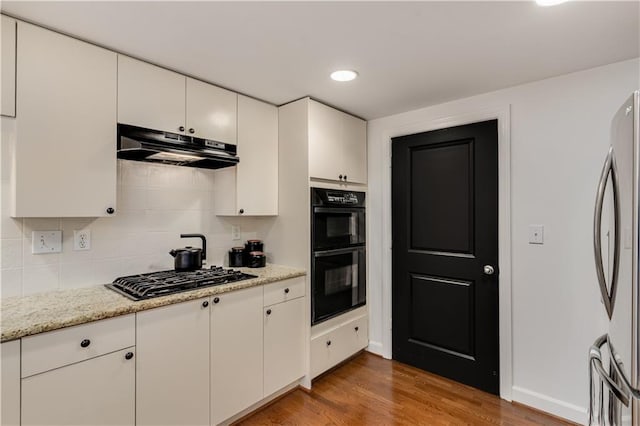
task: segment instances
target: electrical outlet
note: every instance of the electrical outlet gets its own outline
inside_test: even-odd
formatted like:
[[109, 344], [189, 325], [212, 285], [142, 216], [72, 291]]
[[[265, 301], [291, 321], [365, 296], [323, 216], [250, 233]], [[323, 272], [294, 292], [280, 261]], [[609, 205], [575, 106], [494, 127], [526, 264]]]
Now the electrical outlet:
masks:
[[241, 240], [241, 235], [240, 226], [238, 225], [232, 225], [231, 228], [231, 237], [233, 241]]
[[83, 230], [74, 230], [74, 251], [78, 251], [89, 250], [91, 249], [91, 234], [90, 230], [87, 229]]
[[529, 225], [529, 244], [544, 244], [544, 226], [542, 225]]
[[32, 231], [32, 254], [58, 253], [62, 251], [62, 231]]

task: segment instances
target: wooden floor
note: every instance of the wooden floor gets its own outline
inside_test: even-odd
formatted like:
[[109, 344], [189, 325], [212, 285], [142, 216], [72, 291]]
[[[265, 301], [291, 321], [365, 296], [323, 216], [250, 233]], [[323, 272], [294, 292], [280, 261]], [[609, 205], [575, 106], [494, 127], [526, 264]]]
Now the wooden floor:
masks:
[[238, 425], [443, 425], [569, 425], [573, 424], [521, 405], [509, 403], [495, 396], [400, 363], [383, 359], [374, 355], [363, 353], [343, 366], [316, 380], [311, 392], [296, 390], [251, 416], [240, 421]]

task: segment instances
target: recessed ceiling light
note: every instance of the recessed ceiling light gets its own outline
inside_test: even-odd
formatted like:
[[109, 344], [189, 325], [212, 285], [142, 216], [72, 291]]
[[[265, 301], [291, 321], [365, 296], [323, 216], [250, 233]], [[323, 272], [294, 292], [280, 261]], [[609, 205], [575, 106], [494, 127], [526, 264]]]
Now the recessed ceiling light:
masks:
[[554, 6], [565, 2], [569, 0], [536, 0], [536, 3], [541, 6]]
[[351, 70], [339, 70], [332, 72], [330, 76], [333, 80], [342, 82], [354, 80], [358, 75], [359, 74], [355, 71]]

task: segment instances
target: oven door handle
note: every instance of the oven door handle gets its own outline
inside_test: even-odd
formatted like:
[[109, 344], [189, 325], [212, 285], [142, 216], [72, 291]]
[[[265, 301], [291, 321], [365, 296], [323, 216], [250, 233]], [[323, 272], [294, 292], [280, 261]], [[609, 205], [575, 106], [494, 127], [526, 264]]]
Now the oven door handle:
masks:
[[330, 250], [318, 251], [314, 252], [314, 257], [318, 258], [319, 257], [323, 257], [343, 254], [347, 254], [362, 251], [364, 251], [364, 246], [357, 246], [359, 247], [343, 248]]
[[341, 208], [318, 207], [313, 208], [314, 213], [336, 213], [341, 214], [345, 213], [350, 214], [358, 214], [362, 213], [365, 209], [364, 207]]

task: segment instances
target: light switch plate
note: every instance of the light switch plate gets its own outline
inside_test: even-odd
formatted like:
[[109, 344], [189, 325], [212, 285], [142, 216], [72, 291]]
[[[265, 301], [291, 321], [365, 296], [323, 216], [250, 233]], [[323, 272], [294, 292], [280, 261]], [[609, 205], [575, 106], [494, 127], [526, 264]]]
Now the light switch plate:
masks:
[[542, 225], [529, 225], [529, 244], [544, 244], [544, 226]]
[[62, 231], [32, 231], [32, 254], [57, 253], [62, 252]]

